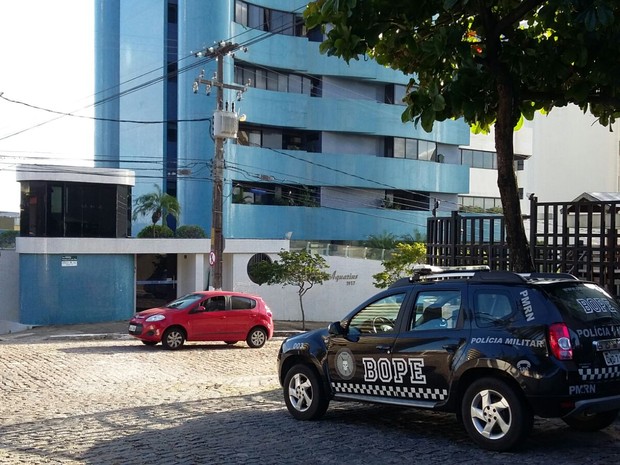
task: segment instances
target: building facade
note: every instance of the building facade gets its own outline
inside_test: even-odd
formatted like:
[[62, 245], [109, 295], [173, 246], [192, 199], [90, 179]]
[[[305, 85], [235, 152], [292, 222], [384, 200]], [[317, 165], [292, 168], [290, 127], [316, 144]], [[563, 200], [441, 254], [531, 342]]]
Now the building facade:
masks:
[[[432, 134], [401, 120], [401, 99], [409, 79], [399, 72], [380, 66], [369, 59], [348, 63], [319, 53], [320, 33], [304, 30], [302, 15], [306, 2], [299, 0], [229, 0], [214, 2], [195, 0], [101, 0], [96, 10], [96, 88], [104, 102], [96, 107], [101, 120], [96, 127], [95, 165], [127, 169], [136, 172], [135, 197], [152, 190], [155, 183], [179, 200], [182, 209], [180, 223], [211, 229], [214, 143], [212, 117], [216, 108], [216, 89], [193, 85], [198, 76], [248, 88], [244, 93], [225, 88], [222, 108], [233, 109], [240, 119], [237, 140], [228, 139], [224, 145], [223, 236], [227, 239], [278, 239], [289, 237], [299, 240], [341, 243], [366, 240], [371, 234], [424, 235], [428, 217], [437, 203], [444, 212], [458, 208], [458, 194], [469, 191], [469, 167], [462, 164], [460, 147], [469, 145], [469, 129], [462, 121], [447, 121], [436, 125]], [[234, 52], [223, 57], [223, 76], [214, 76], [217, 60], [197, 57], [195, 53], [222, 42], [234, 44]], [[134, 235], [148, 223], [133, 223]]]

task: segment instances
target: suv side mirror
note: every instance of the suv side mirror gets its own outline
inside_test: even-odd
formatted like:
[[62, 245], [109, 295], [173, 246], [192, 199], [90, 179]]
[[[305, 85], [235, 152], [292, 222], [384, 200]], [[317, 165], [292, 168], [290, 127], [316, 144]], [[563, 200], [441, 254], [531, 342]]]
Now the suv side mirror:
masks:
[[328, 329], [328, 333], [333, 336], [343, 336], [348, 332], [344, 329], [339, 321], [338, 321], [330, 324], [329, 323]]

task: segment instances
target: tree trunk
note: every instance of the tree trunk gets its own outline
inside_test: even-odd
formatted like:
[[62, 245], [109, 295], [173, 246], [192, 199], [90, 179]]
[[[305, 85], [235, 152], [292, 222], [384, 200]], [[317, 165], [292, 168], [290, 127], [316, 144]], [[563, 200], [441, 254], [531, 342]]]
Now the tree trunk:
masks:
[[301, 313], [302, 317], [302, 330], [306, 331], [305, 320], [305, 314], [303, 304], [303, 296], [300, 292], [299, 296]]
[[506, 226], [507, 242], [509, 249], [509, 266], [512, 271], [523, 272], [532, 272], [534, 268], [522, 218], [517, 182], [514, 167], [514, 150], [513, 146], [514, 126], [514, 91], [507, 72], [501, 70], [498, 74], [497, 88], [498, 94], [498, 111], [495, 126], [495, 141], [497, 156], [497, 165], [498, 175], [497, 182], [500, 194]]

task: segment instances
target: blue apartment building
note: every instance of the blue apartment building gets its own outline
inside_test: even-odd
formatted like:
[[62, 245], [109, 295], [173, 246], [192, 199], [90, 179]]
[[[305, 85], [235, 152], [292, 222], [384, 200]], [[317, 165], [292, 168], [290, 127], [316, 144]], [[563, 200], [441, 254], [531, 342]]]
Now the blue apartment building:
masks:
[[[234, 116], [238, 137], [226, 139], [223, 148], [222, 233], [223, 289], [259, 293], [267, 299], [277, 319], [297, 319], [297, 292], [251, 282], [250, 265], [291, 246], [289, 239], [347, 247], [374, 235], [425, 235], [427, 219], [439, 205], [442, 214], [458, 209], [459, 195], [469, 193], [469, 166], [462, 163], [462, 146], [469, 145], [469, 128], [461, 120], [438, 123], [431, 134], [401, 120], [407, 76], [364, 59], [349, 63], [319, 54], [320, 32], [305, 30], [302, 19], [304, 0], [96, 0], [95, 18], [96, 28], [95, 72], [97, 94], [94, 168], [44, 167], [21, 170], [17, 180], [22, 184], [21, 224], [14, 262], [19, 262], [19, 325], [64, 324], [127, 319], [137, 310], [155, 306], [185, 293], [210, 288], [210, 239], [137, 239], [137, 233], [152, 222], [150, 216], [131, 222], [131, 206], [137, 197], [154, 190], [154, 184], [178, 199], [182, 209], [178, 225], [199, 225], [209, 234], [212, 229], [214, 178], [216, 88], [209, 91], [205, 82], [224, 82], [222, 108]], [[335, 319], [365, 296], [373, 295], [372, 275], [379, 271], [379, 261], [330, 256], [331, 274], [355, 278], [329, 280], [307, 305], [308, 314], [320, 321]], [[230, 44], [235, 51], [218, 60], [196, 53], [221, 44]], [[222, 76], [211, 77], [221, 64]]]
[[[345, 61], [319, 54], [320, 32], [306, 30], [301, 19], [306, 2], [299, 0], [224, 0], [213, 2], [198, 0], [98, 0], [96, 11], [96, 85], [98, 98], [95, 166], [133, 170], [136, 174], [133, 198], [153, 190], [154, 183], [179, 200], [182, 210], [179, 224], [193, 224], [211, 231], [214, 144], [212, 119], [216, 106], [216, 91], [201, 85], [194, 94], [193, 85], [198, 75], [210, 79], [216, 71], [216, 60], [196, 57], [197, 52], [222, 42], [238, 45], [234, 53], [224, 57], [222, 82], [247, 87], [239, 102], [235, 89], [224, 89], [224, 104], [240, 116], [238, 138], [224, 143], [223, 235], [225, 239], [280, 239], [291, 236], [295, 240], [347, 243], [386, 233], [405, 235], [425, 234], [426, 221], [438, 199], [441, 211], [458, 210], [458, 194], [469, 192], [469, 167], [462, 164], [460, 146], [469, 144], [469, 128], [461, 121], [447, 121], [436, 125], [432, 134], [401, 120], [401, 99], [409, 79], [399, 72], [380, 66], [371, 60]], [[133, 223], [133, 235], [149, 223], [149, 218]]]

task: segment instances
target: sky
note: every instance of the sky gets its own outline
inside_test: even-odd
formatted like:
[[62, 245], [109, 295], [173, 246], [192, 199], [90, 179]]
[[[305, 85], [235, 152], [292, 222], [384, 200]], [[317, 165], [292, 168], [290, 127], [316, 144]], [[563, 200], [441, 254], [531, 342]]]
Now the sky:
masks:
[[[15, 165], [31, 163], [93, 166], [94, 138], [93, 104], [94, 100], [94, 0], [0, 0], [0, 125], [0, 212], [19, 212], [19, 185], [15, 180]], [[86, 117], [61, 116], [52, 112], [70, 113]]]

